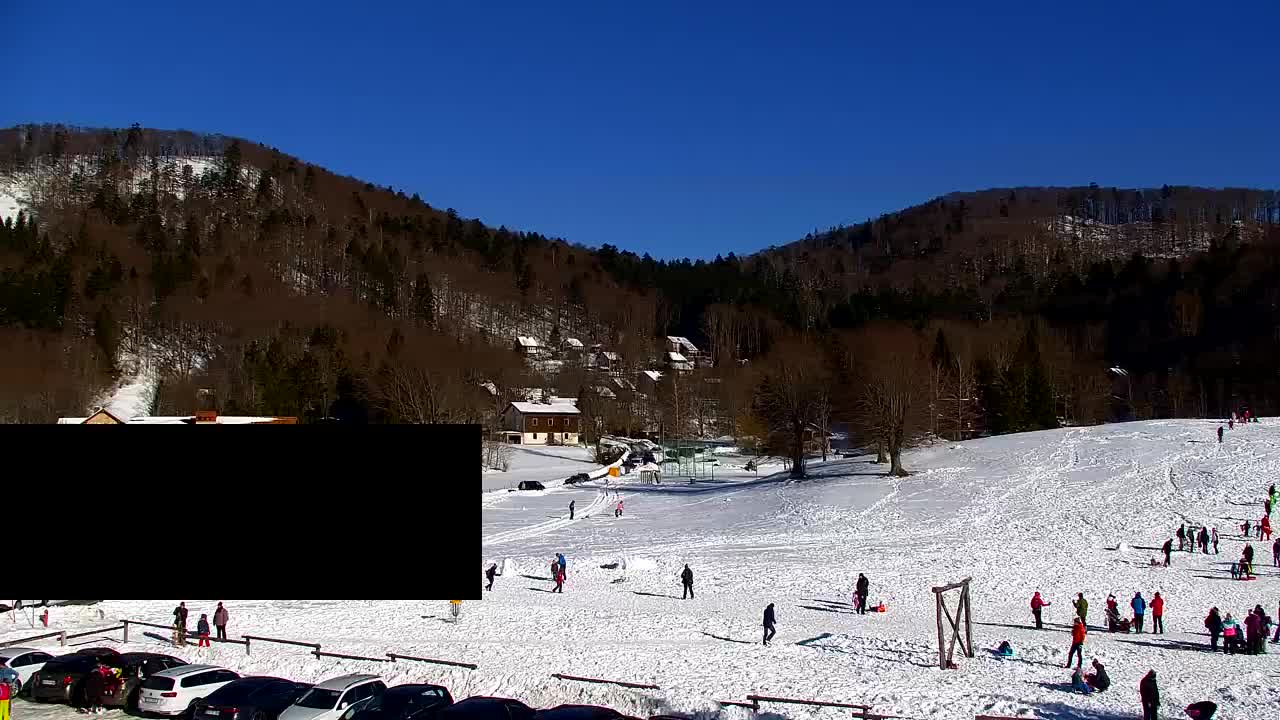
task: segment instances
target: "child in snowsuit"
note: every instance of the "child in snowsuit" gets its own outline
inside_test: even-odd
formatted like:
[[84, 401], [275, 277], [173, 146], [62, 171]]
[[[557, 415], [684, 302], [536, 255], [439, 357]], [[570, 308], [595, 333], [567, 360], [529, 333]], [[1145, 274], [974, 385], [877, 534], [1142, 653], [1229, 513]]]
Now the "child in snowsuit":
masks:
[[620, 518], [623, 513], [623, 501], [619, 500], [615, 510], [615, 517]]
[[1072, 689], [1083, 694], [1091, 694], [1093, 690], [1091, 686], [1086, 682], [1079, 667], [1077, 667], [1073, 673], [1071, 681]]
[[209, 638], [210, 634], [210, 626], [206, 614], [201, 614], [200, 618], [197, 624], [198, 647], [211, 647], [211, 643]]
[[1229, 612], [1222, 623], [1223, 645], [1224, 654], [1237, 654], [1240, 632], [1240, 628]]

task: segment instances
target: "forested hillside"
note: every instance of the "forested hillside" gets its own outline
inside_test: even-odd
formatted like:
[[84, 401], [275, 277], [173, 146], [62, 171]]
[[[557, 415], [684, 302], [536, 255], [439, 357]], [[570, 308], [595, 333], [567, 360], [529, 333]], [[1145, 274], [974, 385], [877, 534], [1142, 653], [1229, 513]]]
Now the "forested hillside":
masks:
[[[656, 408], [654, 418], [598, 411], [604, 425], [653, 424], [704, 434], [733, 434], [786, 425], [770, 395], [784, 376], [796, 385], [796, 356], [819, 361], [811, 371], [817, 400], [790, 420], [856, 421], [870, 435], [935, 433], [950, 436], [1131, 417], [1218, 415], [1243, 402], [1264, 413], [1280, 412], [1280, 381], [1272, 362], [1279, 349], [1280, 199], [1273, 190], [1022, 188], [955, 194], [851, 227], [835, 228], [752, 256], [663, 262], [611, 246], [605, 238], [556, 239], [490, 225], [433, 207], [414, 194], [341, 176], [250, 141], [176, 131], [25, 126], [0, 132], [0, 261], [4, 274], [0, 295], [0, 420], [37, 423], [84, 412], [120, 382], [147, 372], [159, 383], [152, 412], [182, 413], [194, 406], [196, 388], [214, 387], [223, 411], [351, 421], [492, 422], [494, 408], [519, 388], [543, 387], [574, 396], [592, 393], [600, 381], [589, 369], [560, 362], [530, 363], [512, 347], [517, 335], [555, 344], [570, 336], [620, 355], [609, 375], [626, 378], [661, 366], [664, 335], [688, 336], [713, 358], [685, 388], [671, 387], [670, 376], [630, 399]], [[892, 428], [872, 427], [875, 363], [915, 372], [913, 410]]]

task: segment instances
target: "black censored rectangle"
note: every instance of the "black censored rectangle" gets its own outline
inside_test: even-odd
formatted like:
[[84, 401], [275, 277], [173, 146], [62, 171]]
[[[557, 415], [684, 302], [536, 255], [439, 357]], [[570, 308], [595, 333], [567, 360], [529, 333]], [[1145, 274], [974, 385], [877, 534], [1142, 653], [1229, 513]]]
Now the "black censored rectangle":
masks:
[[11, 565], [12, 583], [51, 595], [135, 598], [210, 595], [227, 598], [283, 598], [468, 600], [481, 598], [481, 428], [477, 425], [276, 425], [83, 427], [30, 425], [0, 427], [0, 438], [18, 460], [7, 485], [5, 514], [24, 542]]

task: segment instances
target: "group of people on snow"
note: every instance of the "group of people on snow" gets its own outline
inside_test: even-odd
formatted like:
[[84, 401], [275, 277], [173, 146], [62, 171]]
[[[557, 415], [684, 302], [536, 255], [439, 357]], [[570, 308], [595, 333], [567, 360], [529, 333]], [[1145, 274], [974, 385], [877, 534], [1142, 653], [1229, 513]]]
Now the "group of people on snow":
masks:
[[[173, 644], [180, 647], [186, 644], [188, 616], [188, 609], [183, 601], [173, 611], [174, 621]], [[226, 627], [229, 621], [229, 614], [223, 603], [219, 601], [213, 615], [213, 626], [216, 630], [216, 639], [227, 640]], [[197, 647], [211, 647], [210, 636], [210, 623], [207, 614], [201, 614], [197, 624], [196, 631], [198, 640]]]
[[[1204, 621], [1204, 625], [1211, 635], [1211, 650], [1216, 651], [1220, 636], [1223, 643], [1223, 652], [1227, 654], [1265, 654], [1267, 636], [1271, 628], [1277, 625], [1260, 604], [1248, 612], [1242, 628], [1229, 612], [1223, 617], [1217, 607], [1212, 608]], [[1280, 643], [1280, 626], [1277, 626], [1274, 642]]]
[[[1146, 614], [1149, 608], [1153, 621], [1152, 632], [1163, 635], [1164, 629], [1163, 621], [1165, 601], [1160, 592], [1156, 592], [1149, 605], [1139, 590], [1131, 600], [1132, 619], [1121, 617], [1115, 594], [1108, 594], [1105, 612], [1108, 630], [1112, 632], [1129, 632], [1131, 628], [1139, 633], [1143, 632]], [[1083, 646], [1085, 632], [1087, 627], [1089, 603], [1082, 593], [1078, 593], [1077, 598], [1072, 601], [1076, 616], [1073, 626], [1073, 652], [1077, 641]], [[1048, 607], [1052, 604], [1043, 598], [1040, 592], [1036, 590], [1030, 602], [1035, 629], [1043, 629], [1043, 608]]]

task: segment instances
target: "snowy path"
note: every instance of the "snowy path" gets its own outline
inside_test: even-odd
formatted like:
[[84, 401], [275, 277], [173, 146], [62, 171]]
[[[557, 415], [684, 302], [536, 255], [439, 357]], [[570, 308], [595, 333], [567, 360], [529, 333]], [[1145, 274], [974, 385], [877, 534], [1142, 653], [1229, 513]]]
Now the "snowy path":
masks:
[[[302, 651], [214, 649], [208, 656], [237, 668], [313, 681], [355, 669], [386, 674], [392, 681], [439, 681], [460, 696], [481, 693], [518, 697], [535, 706], [592, 701], [642, 716], [658, 709], [703, 709], [753, 693], [867, 703], [886, 714], [968, 720], [978, 713], [1086, 720], [1140, 717], [1136, 685], [1149, 668], [1160, 674], [1164, 717], [1176, 718], [1191, 701], [1213, 699], [1223, 720], [1280, 718], [1280, 645], [1263, 657], [1209, 654], [1201, 620], [1211, 605], [1238, 616], [1261, 602], [1274, 617], [1280, 597], [1280, 568], [1272, 567], [1270, 549], [1254, 539], [1259, 580], [1233, 583], [1225, 570], [1245, 545], [1237, 525], [1261, 516], [1262, 493], [1280, 474], [1280, 421], [1230, 431], [1223, 446], [1212, 441], [1216, 423], [1204, 421], [1149, 422], [1008, 436], [925, 448], [904, 456], [912, 476], [894, 480], [866, 460], [841, 460], [814, 467], [814, 479], [799, 483], [726, 471], [715, 483], [621, 486], [626, 515], [616, 520], [599, 487], [554, 487], [543, 493], [483, 494], [485, 561], [513, 560], [517, 571], [500, 578], [483, 603], [465, 603], [461, 623], [446, 623], [447, 603], [402, 602], [254, 601], [233, 604], [233, 633], [257, 631], [325, 643], [326, 650], [377, 655], [388, 650], [477, 662], [477, 672], [313, 660]], [[1092, 626], [1100, 623], [1107, 592], [1126, 602], [1137, 591], [1166, 596], [1168, 634], [1135, 636], [1091, 631], [1084, 656], [1105, 662], [1114, 681], [1112, 691], [1087, 697], [1065, 691], [1070, 597], [1085, 592]], [[972, 575], [975, 656], [948, 673], [937, 669], [931, 586]], [[1221, 555], [1175, 553], [1171, 569], [1148, 564], [1181, 521], [1217, 525]], [[573, 685], [548, 678], [554, 672], [656, 683], [660, 692]], [[107, 603], [108, 614], [164, 620], [175, 601]], [[872, 604], [883, 600], [889, 612], [856, 616], [848, 600], [859, 571], [870, 578]], [[555, 552], [565, 552], [570, 567], [564, 594], [550, 594], [547, 567]], [[1032, 630], [1027, 602], [1035, 589], [1051, 600], [1045, 631]], [[774, 646], [760, 647], [760, 611], [775, 602], [779, 625]], [[793, 706], [769, 706], [788, 718], [836, 718], [846, 714]], [[695, 572], [696, 600], [680, 601], [679, 571], [687, 561]], [[987, 651], [1007, 638], [1016, 658], [1001, 661]], [[566, 520], [569, 500], [577, 502], [578, 520]], [[605, 568], [625, 559], [627, 570]]]

